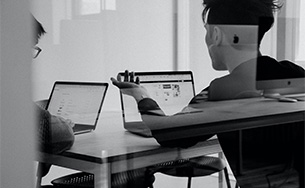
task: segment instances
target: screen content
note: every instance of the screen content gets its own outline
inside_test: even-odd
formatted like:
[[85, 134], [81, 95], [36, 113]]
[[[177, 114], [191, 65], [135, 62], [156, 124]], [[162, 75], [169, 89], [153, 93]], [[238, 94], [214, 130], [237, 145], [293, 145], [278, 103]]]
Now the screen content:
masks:
[[[151, 98], [155, 100], [159, 105], [166, 115], [172, 115], [179, 112], [186, 106], [187, 106], [190, 101], [194, 95], [194, 92], [192, 76], [187, 74], [179, 74], [175, 75], [135, 75], [140, 78], [141, 85], [146, 88]], [[131, 121], [141, 121], [141, 116], [138, 110], [136, 102], [131, 96], [126, 95], [122, 94], [125, 119], [126, 122]]]
[[53, 115], [59, 116], [68, 119], [72, 120], [75, 124], [85, 124], [94, 125], [96, 119], [98, 114], [103, 97], [105, 91], [105, 87], [99, 86], [75, 85], [56, 85], [53, 92], [48, 108], [48, 111]]

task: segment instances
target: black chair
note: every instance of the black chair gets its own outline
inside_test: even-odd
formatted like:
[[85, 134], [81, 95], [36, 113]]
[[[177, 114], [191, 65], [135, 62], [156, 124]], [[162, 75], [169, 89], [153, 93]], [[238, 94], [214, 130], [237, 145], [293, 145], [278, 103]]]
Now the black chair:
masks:
[[[154, 183], [155, 179], [154, 175], [149, 173], [147, 169], [143, 168], [142, 168], [114, 174], [111, 177], [111, 187], [114, 188], [124, 188], [128, 187], [133, 188], [152, 188]], [[76, 173], [58, 178], [50, 182], [54, 185], [54, 188], [94, 188], [94, 175], [89, 173], [83, 172], [78, 172], [80, 173]]]
[[198, 157], [190, 159], [182, 159], [168, 162], [155, 165], [156, 171], [154, 172], [160, 172], [160, 173], [176, 177], [188, 177], [187, 188], [191, 188], [191, 181], [193, 177], [199, 177], [208, 176], [215, 173], [219, 172], [224, 171], [225, 178], [226, 182], [228, 188], [231, 188], [230, 181], [227, 168], [226, 169], [226, 164], [224, 160], [220, 158], [216, 157], [206, 156], [200, 156], [202, 157]]
[[[231, 187], [228, 173], [225, 162], [223, 159], [217, 157], [203, 156], [190, 159], [181, 159], [158, 164], [144, 169], [138, 169], [112, 175], [111, 180], [111, 187], [114, 188], [152, 188], [155, 179], [154, 174], [158, 172], [161, 173], [177, 177], [187, 177], [188, 179], [187, 187], [190, 188], [191, 186], [191, 181], [193, 177], [198, 177], [207, 176], [219, 172], [224, 171], [227, 187], [229, 188]], [[94, 188], [94, 175], [82, 172], [61, 177], [56, 179], [51, 182], [55, 187], [60, 185], [60, 188]]]

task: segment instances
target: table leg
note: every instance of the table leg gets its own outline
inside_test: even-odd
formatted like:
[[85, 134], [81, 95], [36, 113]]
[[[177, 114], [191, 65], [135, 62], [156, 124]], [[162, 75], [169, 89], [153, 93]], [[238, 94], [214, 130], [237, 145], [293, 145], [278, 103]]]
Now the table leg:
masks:
[[98, 164], [96, 168], [94, 171], [94, 187], [97, 188], [111, 188], [111, 172], [110, 165], [107, 160], [107, 153], [106, 151], [102, 151], [101, 154], [101, 158], [102, 160], [99, 166]]

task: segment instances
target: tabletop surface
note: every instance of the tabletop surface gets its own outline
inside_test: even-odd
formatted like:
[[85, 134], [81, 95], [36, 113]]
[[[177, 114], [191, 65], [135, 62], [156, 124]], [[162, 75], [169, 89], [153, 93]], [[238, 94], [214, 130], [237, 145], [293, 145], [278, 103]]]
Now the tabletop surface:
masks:
[[[216, 102], [207, 102], [201, 107], [203, 112], [191, 114], [187, 114], [187, 117], [183, 117], [183, 115], [179, 115], [173, 118], [167, 117], [160, 117], [156, 126], [168, 126], [171, 128], [187, 127], [187, 130], [192, 130], [191, 126], [195, 127], [194, 132], [197, 132], [198, 126], [203, 127], [206, 125], [212, 126], [218, 122], [236, 122], [245, 120], [246, 122], [255, 121], [255, 118], [269, 117], [272, 121], [278, 118], [280, 122], [282, 117], [286, 119], [298, 117], [300, 120], [304, 121], [305, 113], [305, 102], [290, 103], [280, 102], [273, 99], [256, 98], [254, 99], [247, 99]], [[172, 149], [160, 147], [154, 138], [146, 138], [132, 134], [124, 130], [120, 112], [110, 112], [104, 111], [101, 116], [96, 130], [92, 132], [79, 135], [76, 135], [76, 139], [72, 148], [64, 153], [63, 155], [69, 157], [80, 158], [78, 159], [86, 158], [86, 160], [95, 160], [103, 155], [107, 155], [110, 159], [114, 161], [123, 156], [129, 158], [140, 156], [145, 156], [153, 154], [173, 151], [177, 152], [177, 148]], [[215, 145], [215, 140], [211, 140], [213, 141], [200, 143], [189, 149], [189, 151], [194, 152], [202, 146]], [[174, 122], [172, 125], [167, 120]], [[179, 135], [179, 131], [174, 133]], [[297, 115], [292, 117], [291, 114]], [[221, 126], [225, 127], [226, 123]], [[168, 119], [165, 121], [162, 118]]]

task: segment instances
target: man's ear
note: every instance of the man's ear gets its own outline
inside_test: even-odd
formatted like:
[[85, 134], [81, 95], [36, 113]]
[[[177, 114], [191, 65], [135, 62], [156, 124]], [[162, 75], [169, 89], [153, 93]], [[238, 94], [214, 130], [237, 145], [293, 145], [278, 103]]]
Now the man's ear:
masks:
[[221, 29], [217, 26], [215, 26], [213, 30], [213, 40], [215, 45], [217, 46], [221, 44], [222, 40], [222, 33]]

